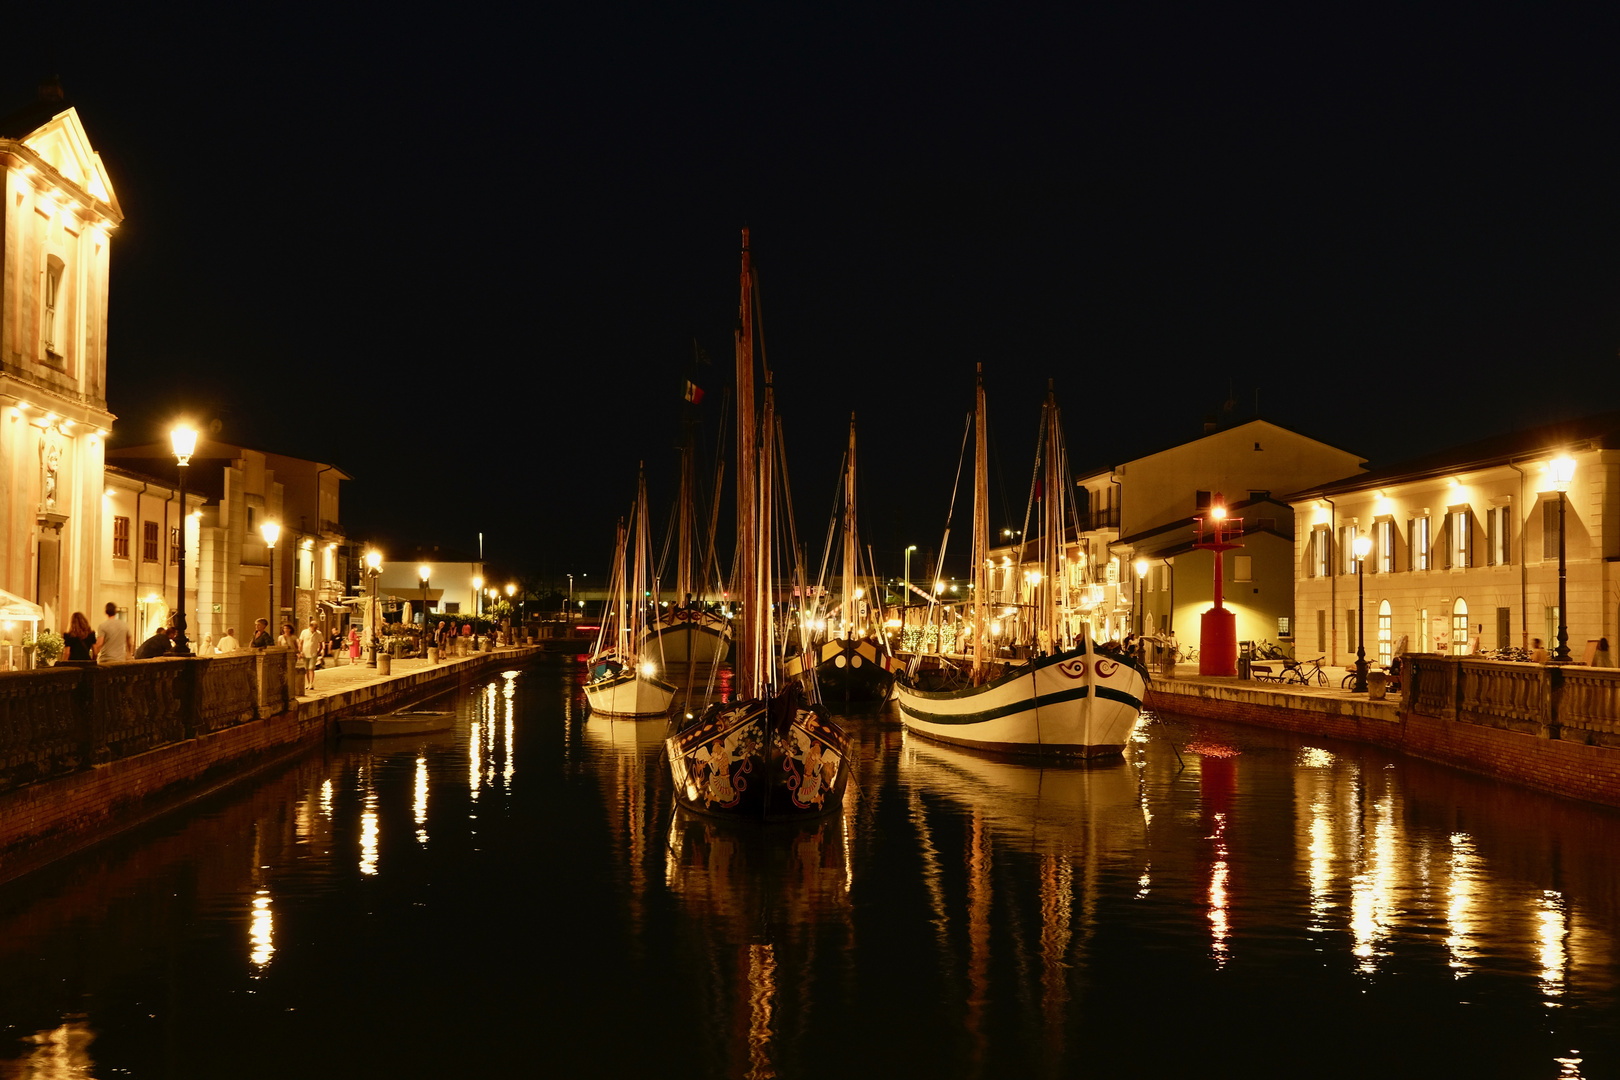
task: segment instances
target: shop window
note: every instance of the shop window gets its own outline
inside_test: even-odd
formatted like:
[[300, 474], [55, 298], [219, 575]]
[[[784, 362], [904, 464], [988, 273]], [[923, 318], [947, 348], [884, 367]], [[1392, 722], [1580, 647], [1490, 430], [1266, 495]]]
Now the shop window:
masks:
[[1469, 655], [1469, 638], [1468, 633], [1469, 627], [1467, 603], [1459, 596], [1454, 603], [1451, 630], [1452, 655], [1460, 656]]

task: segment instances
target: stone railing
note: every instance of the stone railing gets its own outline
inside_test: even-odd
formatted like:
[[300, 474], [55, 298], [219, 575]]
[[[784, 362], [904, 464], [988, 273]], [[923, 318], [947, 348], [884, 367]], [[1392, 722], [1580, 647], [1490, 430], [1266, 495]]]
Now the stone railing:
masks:
[[142, 753], [155, 747], [286, 712], [293, 701], [294, 656], [290, 648], [270, 648], [208, 658], [143, 660], [97, 665], [62, 664], [48, 669], [0, 673], [0, 791]]
[[1594, 668], [1577, 665], [1532, 664], [1410, 653], [1403, 658], [1406, 710], [1427, 716], [1518, 731], [1541, 737], [1620, 747], [1620, 669]]

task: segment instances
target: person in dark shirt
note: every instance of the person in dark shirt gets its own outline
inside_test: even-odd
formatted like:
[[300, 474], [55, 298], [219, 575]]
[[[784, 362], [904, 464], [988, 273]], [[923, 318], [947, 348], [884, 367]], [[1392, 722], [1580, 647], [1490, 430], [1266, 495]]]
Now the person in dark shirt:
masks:
[[142, 659], [155, 658], [169, 655], [173, 648], [172, 641], [173, 630], [169, 628], [161, 628], [140, 645], [135, 654], [135, 659]]
[[266, 648], [273, 645], [273, 640], [268, 631], [268, 621], [260, 617], [255, 623], [255, 632], [250, 642], [250, 648]]

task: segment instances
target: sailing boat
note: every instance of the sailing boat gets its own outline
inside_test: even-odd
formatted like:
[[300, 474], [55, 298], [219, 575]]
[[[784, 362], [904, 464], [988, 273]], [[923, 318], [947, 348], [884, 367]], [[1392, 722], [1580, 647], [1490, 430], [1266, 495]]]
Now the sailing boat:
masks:
[[[674, 522], [676, 549], [674, 601], [653, 620], [644, 633], [643, 651], [660, 650], [668, 665], [710, 665], [724, 661], [729, 651], [732, 634], [731, 621], [705, 600], [714, 563], [715, 517], [708, 519], [706, 544], [698, 545], [700, 502], [698, 495], [693, 408], [700, 393], [693, 378], [687, 381], [686, 406], [680, 450], [680, 473]], [[694, 339], [694, 377], [699, 352]], [[713, 490], [719, 491], [718, 475]]]
[[[638, 478], [633, 552], [626, 549], [627, 531], [625, 521], [620, 518], [607, 617], [603, 620], [591, 666], [592, 674], [584, 687], [592, 713], [617, 717], [660, 717], [667, 714], [678, 687], [657, 677], [657, 665], [640, 650], [646, 606], [648, 548], [646, 489], [644, 471]], [[627, 558], [633, 569], [633, 578], [627, 577]]]
[[[858, 583], [860, 545], [856, 521], [856, 420], [852, 413], [843, 481], [843, 511], [833, 526], [841, 535], [841, 586], [836, 635], [818, 643], [807, 635], [804, 652], [789, 658], [786, 669], [789, 677], [804, 677], [806, 668], [813, 668], [813, 679], [819, 684], [823, 700], [853, 702], [887, 702], [898, 665], [885, 638], [879, 636], [868, 617], [868, 611], [882, 610], [869, 603]], [[819, 628], [822, 619], [810, 620]]]
[[665, 742], [678, 804], [700, 813], [758, 821], [801, 820], [839, 807], [849, 772], [848, 735], [813, 698], [814, 690], [781, 675], [773, 618], [772, 525], [778, 434], [770, 372], [766, 364], [762, 416], [754, 415], [754, 278], [745, 228], [741, 258], [741, 300], [736, 335], [738, 476], [737, 480], [739, 632], [733, 666], [733, 700], [712, 705], [677, 728]]
[[975, 420], [975, 490], [973, 532], [974, 600], [971, 628], [971, 667], [966, 687], [925, 686], [917, 673], [918, 659], [896, 678], [895, 695], [907, 730], [931, 739], [1005, 752], [1052, 753], [1088, 758], [1120, 754], [1138, 719], [1148, 677], [1147, 669], [1128, 655], [1099, 650], [1071, 606], [1059, 602], [1068, 584], [1063, 557], [1066, 494], [1069, 484], [1055, 395], [1049, 385], [1043, 415], [1044, 491], [1040, 543], [1041, 569], [1027, 577], [1033, 584], [1034, 615], [1029, 660], [999, 664], [992, 656], [985, 400], [981, 364], [977, 378]]

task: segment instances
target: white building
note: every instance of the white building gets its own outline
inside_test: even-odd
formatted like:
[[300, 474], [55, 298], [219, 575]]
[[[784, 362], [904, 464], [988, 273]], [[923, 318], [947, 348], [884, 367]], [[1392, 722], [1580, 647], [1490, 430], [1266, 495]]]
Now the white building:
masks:
[[35, 601], [46, 610], [46, 624], [60, 630], [73, 610], [94, 613], [99, 572], [97, 545], [102, 497], [104, 441], [114, 420], [106, 405], [109, 237], [123, 218], [107, 175], [74, 109], [65, 105], [59, 85], [42, 85], [39, 101], [0, 120], [0, 400], [0, 588]]
[[[1598, 639], [1620, 635], [1620, 587], [1612, 567], [1620, 555], [1620, 412], [1498, 436], [1287, 496], [1295, 511], [1295, 591], [1300, 650], [1342, 664], [1355, 661], [1357, 615], [1365, 611], [1368, 658], [1387, 660], [1404, 637], [1409, 651], [1464, 655], [1480, 650], [1526, 647], [1537, 637], [1553, 650], [1559, 624], [1558, 589], [1559, 494], [1548, 464], [1565, 454], [1576, 463], [1564, 504], [1568, 643], [1572, 658], [1580, 662]], [[1359, 535], [1369, 538], [1363, 607], [1359, 606], [1353, 543]]]

